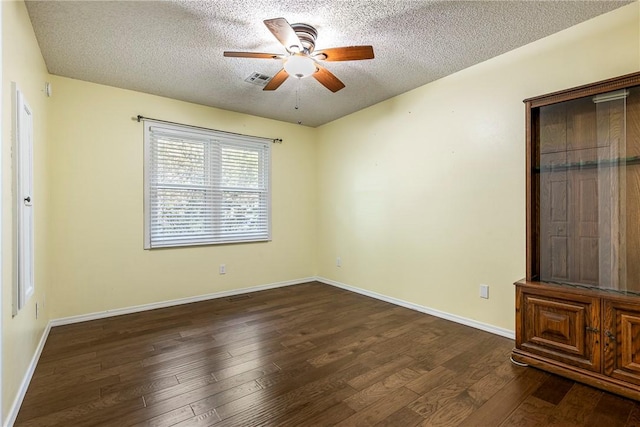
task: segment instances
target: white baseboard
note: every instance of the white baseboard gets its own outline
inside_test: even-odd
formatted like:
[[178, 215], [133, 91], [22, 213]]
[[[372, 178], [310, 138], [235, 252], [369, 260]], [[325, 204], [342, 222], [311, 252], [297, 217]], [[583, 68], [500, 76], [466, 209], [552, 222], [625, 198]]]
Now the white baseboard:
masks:
[[316, 280], [315, 277], [304, 278], [244, 288], [218, 292], [196, 296], [134, 306], [117, 309], [108, 310], [86, 314], [54, 319], [50, 322], [50, 326], [58, 326], [100, 319], [122, 315], [163, 308], [179, 305], [232, 296], [248, 293], [271, 289], [306, 283]]
[[16, 420], [18, 413], [27, 391], [47, 339], [51, 328], [51, 322], [49, 322], [45, 328], [39, 342], [35, 352], [29, 364], [26, 372], [21, 383], [16, 396], [8, 412], [6, 426], [8, 427], [12, 427]]
[[315, 277], [315, 280], [320, 282], [340, 288], [400, 306], [431, 315], [468, 326], [511, 339], [515, 339], [515, 331], [498, 327], [471, 319], [448, 313], [392, 297], [349, 285], [322, 277]]

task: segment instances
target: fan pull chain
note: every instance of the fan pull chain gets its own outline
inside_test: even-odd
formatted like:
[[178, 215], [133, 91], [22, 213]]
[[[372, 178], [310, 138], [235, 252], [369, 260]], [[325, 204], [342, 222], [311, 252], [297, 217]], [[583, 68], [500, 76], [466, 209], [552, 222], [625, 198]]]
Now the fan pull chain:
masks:
[[297, 119], [297, 124], [301, 125], [302, 123], [302, 121], [300, 119], [300, 111], [299, 107], [300, 101], [299, 94], [300, 80], [302, 79], [297, 79], [296, 88], [296, 95], [295, 110], [297, 111], [298, 121]]

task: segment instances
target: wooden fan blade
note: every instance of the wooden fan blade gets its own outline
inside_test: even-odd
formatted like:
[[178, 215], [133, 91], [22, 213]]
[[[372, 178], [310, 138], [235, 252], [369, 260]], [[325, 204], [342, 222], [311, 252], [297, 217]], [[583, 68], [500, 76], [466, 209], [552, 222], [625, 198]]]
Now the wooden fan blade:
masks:
[[355, 46], [332, 48], [316, 51], [313, 55], [314, 59], [329, 61], [343, 61], [358, 60], [373, 59], [374, 57], [373, 47], [369, 45], [365, 46]]
[[271, 79], [263, 89], [265, 91], [272, 91], [277, 89], [289, 76], [289, 75], [283, 68], [275, 75], [271, 78]]
[[226, 51], [222, 54], [226, 57], [250, 58], [263, 59], [280, 59], [284, 57], [284, 55], [278, 54], [267, 53], [249, 52], [242, 52]]
[[264, 20], [264, 22], [267, 27], [281, 44], [286, 48], [288, 52], [299, 52], [303, 50], [302, 44], [299, 38], [296, 34], [294, 30], [285, 18], [276, 18], [272, 19]]
[[335, 93], [345, 87], [344, 83], [338, 79], [335, 75], [323, 67], [317, 64], [318, 71], [313, 74], [313, 77], [328, 89]]

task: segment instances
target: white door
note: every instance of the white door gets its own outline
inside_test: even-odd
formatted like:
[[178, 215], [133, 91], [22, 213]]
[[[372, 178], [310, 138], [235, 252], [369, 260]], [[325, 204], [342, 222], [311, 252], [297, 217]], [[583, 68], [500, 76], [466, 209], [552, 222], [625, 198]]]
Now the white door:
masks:
[[34, 248], [33, 215], [33, 120], [32, 113], [21, 92], [16, 88], [14, 93], [16, 97], [15, 144], [15, 178], [16, 210], [15, 208], [17, 234], [16, 238], [17, 254], [16, 295], [14, 299], [14, 314], [24, 306], [34, 291]]

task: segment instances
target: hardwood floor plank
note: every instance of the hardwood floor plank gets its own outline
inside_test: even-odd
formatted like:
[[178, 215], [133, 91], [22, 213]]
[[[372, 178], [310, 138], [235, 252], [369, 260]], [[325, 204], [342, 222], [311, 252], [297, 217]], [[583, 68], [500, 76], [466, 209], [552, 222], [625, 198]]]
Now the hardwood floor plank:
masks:
[[[276, 360], [275, 356], [267, 356], [263, 357], [260, 357], [241, 363], [218, 370], [213, 372], [214, 377], [219, 380], [223, 380], [237, 375], [244, 372], [252, 370], [257, 369], [273, 364], [273, 361]], [[255, 352], [256, 355], [261, 352]], [[273, 354], [277, 354], [277, 352], [273, 352]]]
[[325, 380], [317, 384], [313, 388], [301, 387], [289, 392], [280, 392], [270, 389], [262, 390], [244, 398], [233, 401], [218, 408], [218, 414], [222, 420], [219, 424], [223, 426], [251, 426], [264, 424], [267, 420], [280, 417], [304, 405], [328, 395], [335, 393], [348, 386], [342, 382]]
[[434, 414], [439, 413], [440, 409], [449, 405], [453, 401], [461, 399], [461, 393], [467, 393], [467, 389], [483, 378], [503, 363], [505, 358], [505, 349], [493, 345], [479, 344], [474, 346], [475, 352], [469, 352], [476, 356], [473, 358], [457, 356], [442, 366], [450, 371], [457, 372], [457, 376], [451, 376], [447, 379], [441, 379], [436, 387], [428, 391], [415, 401], [408, 406], [426, 419], [430, 419]]
[[469, 351], [463, 351], [441, 364], [452, 371], [460, 372], [465, 371], [471, 364], [477, 364], [477, 354], [481, 354], [486, 355], [488, 351], [492, 354], [491, 359], [494, 360], [499, 359], [501, 363], [508, 358], [512, 349], [511, 343], [505, 346], [501, 345], [507, 343], [507, 340], [497, 336], [485, 333], [483, 338], [478, 334], [479, 341], [470, 347], [467, 347]]
[[210, 397], [247, 383], [252, 383], [268, 374], [279, 370], [275, 365], [271, 365], [264, 368], [246, 372], [230, 378], [221, 381], [209, 382], [203, 384], [195, 380], [188, 383], [182, 383], [177, 386], [150, 393], [144, 396], [145, 400], [147, 406], [152, 407], [167, 400], [171, 401], [170, 405], [176, 408]]
[[574, 382], [568, 379], [555, 375], [553, 375], [548, 378], [546, 382], [540, 386], [533, 395], [534, 396], [540, 399], [556, 405], [561, 401], [573, 386]]
[[56, 412], [75, 405], [99, 399], [101, 395], [100, 390], [102, 387], [120, 383], [120, 376], [112, 375], [101, 379], [63, 388], [49, 389], [55, 391], [50, 393], [45, 400], [41, 394], [31, 394], [27, 393], [23, 402], [21, 409], [21, 415], [26, 419], [38, 417], [45, 415], [49, 413]]
[[151, 365], [148, 370], [143, 372], [148, 372], [148, 376], [176, 376], [179, 382], [183, 382], [188, 379], [200, 377], [204, 375], [210, 375], [220, 361], [230, 358], [231, 356], [226, 353], [217, 353], [209, 356], [205, 353], [174, 359], [158, 365]]
[[483, 404], [515, 378], [523, 374], [525, 370], [520, 367], [515, 366], [511, 361], [507, 359], [495, 369], [468, 388], [467, 392], [473, 400], [475, 405], [479, 407]]
[[101, 389], [101, 395], [116, 393], [119, 395], [120, 399], [125, 400], [141, 396], [151, 392], [168, 388], [179, 384], [175, 376], [170, 376], [153, 379], [145, 380], [137, 380], [124, 382], [120, 382], [116, 384], [106, 386]]
[[625, 427], [640, 427], [640, 407], [636, 404], [631, 411], [627, 420]]
[[[350, 387], [346, 386], [339, 389], [335, 392], [311, 401], [304, 405], [299, 406], [286, 412], [272, 422], [280, 426], [287, 426], [296, 427], [304, 425], [313, 425], [313, 420], [314, 416], [319, 417], [316, 422], [322, 425], [332, 425], [349, 416], [351, 411], [348, 412], [348, 408], [341, 407], [342, 401], [352, 395], [356, 391]], [[331, 411], [332, 407], [336, 409]]]
[[358, 411], [350, 417], [337, 424], [337, 426], [369, 426], [374, 425], [388, 417], [417, 398], [419, 396], [411, 390], [401, 387], [385, 399], [381, 399], [373, 404], [363, 409]]
[[263, 388], [255, 381], [251, 381], [237, 386], [221, 392], [209, 397], [196, 401], [191, 404], [191, 407], [196, 416], [217, 408], [228, 403], [249, 395]]
[[218, 408], [218, 413], [222, 420], [220, 425], [234, 426], [239, 425], [247, 426], [252, 425], [258, 425], [295, 409], [310, 402], [320, 399], [325, 396], [349, 386], [345, 383], [351, 378], [360, 374], [368, 368], [357, 355], [352, 355], [347, 358], [313, 370], [306, 376], [297, 378], [257, 392], [250, 396], [240, 399]]
[[211, 426], [217, 424], [221, 420], [219, 416], [215, 410], [211, 410], [211, 411], [192, 417], [186, 419], [181, 422], [175, 424], [172, 426], [179, 427], [198, 427]]
[[[202, 377], [193, 379], [189, 381], [182, 383], [156, 391], [150, 392], [144, 394], [145, 402], [147, 406], [151, 406], [156, 403], [165, 400], [185, 395], [195, 390], [199, 390], [216, 383], [218, 388], [223, 383], [218, 381], [211, 375], [207, 375]], [[185, 402], [189, 403], [198, 398], [187, 398]], [[207, 394], [203, 395], [199, 395], [199, 399], [207, 396]], [[255, 378], [249, 378], [247, 381], [253, 380]]]
[[445, 401], [436, 411], [427, 416], [422, 425], [429, 426], [457, 426], [473, 412], [476, 408], [474, 400], [465, 391], [461, 392], [453, 399]]
[[367, 425], [412, 427], [419, 425], [504, 426], [521, 425], [562, 426], [640, 426], [640, 404], [530, 368], [518, 367], [508, 362], [514, 341], [317, 282], [297, 285], [52, 328], [14, 427], [151, 426], [284, 426]]
[[[547, 420], [548, 426], [563, 426], [571, 423], [579, 425], [584, 425], [592, 414], [596, 407], [596, 403], [599, 402], [604, 392], [576, 383], [571, 388], [557, 406]], [[589, 406], [585, 405], [584, 402], [592, 402], [593, 404]]]
[[590, 427], [603, 426], [612, 427], [623, 426], [625, 425], [634, 406], [633, 402], [625, 398], [606, 393], [603, 394], [592, 413], [586, 421], [584, 425]]
[[179, 382], [184, 382], [205, 375], [212, 375], [219, 380], [228, 378], [236, 375], [239, 373], [271, 364], [276, 359], [279, 354], [285, 354], [291, 350], [282, 349], [280, 353], [272, 351], [257, 352], [246, 353], [237, 357], [221, 358], [201, 364], [197, 367], [188, 370], [184, 370], [176, 375]]
[[205, 343], [200, 343], [184, 342], [182, 345], [170, 348], [166, 348], [159, 350], [154, 350], [142, 355], [141, 357], [143, 367], [147, 367], [177, 359], [182, 360], [186, 357], [193, 356], [201, 357], [204, 355], [222, 358], [229, 358], [233, 356], [222, 345], [212, 339]]
[[425, 373], [408, 383], [405, 387], [419, 394], [423, 394], [449, 381], [458, 375], [456, 372], [450, 370], [443, 366], [439, 366]]
[[348, 406], [356, 411], [362, 410], [375, 402], [388, 397], [396, 391], [415, 378], [420, 375], [409, 368], [405, 368], [362, 390], [345, 400]]
[[517, 367], [522, 371], [522, 375], [518, 375], [508, 383], [465, 419], [461, 422], [460, 426], [471, 427], [497, 426], [509, 417], [512, 412], [546, 380], [549, 374], [543, 372], [532, 368]]
[[[466, 332], [457, 332], [440, 336], [436, 339], [431, 341], [425, 346], [413, 347], [404, 353], [408, 356], [425, 363], [425, 368], [429, 370], [439, 366], [464, 352], [468, 351], [483, 340], [480, 336], [475, 336], [465, 331]], [[433, 323], [435, 328], [442, 328], [439, 321]]]
[[[352, 415], [356, 411], [354, 411], [341, 401], [326, 409], [315, 411], [315, 414], [306, 418], [303, 423], [298, 422], [298, 420], [293, 417], [292, 418], [296, 423], [288, 423], [289, 419], [287, 418], [283, 421], [283, 425], [287, 426], [295, 427], [304, 425], [309, 426], [331, 426], [336, 424]], [[347, 387], [343, 390], [350, 392], [354, 392], [354, 390]], [[339, 398], [342, 395], [336, 394], [335, 396]]]
[[398, 336], [402, 334], [412, 327], [412, 324], [404, 324], [398, 325], [394, 323], [389, 324], [389, 318], [384, 318], [386, 324], [382, 324], [370, 329], [366, 329], [355, 332], [346, 338], [338, 340], [331, 346], [329, 351], [309, 359], [308, 362], [315, 366], [321, 366], [341, 358], [349, 354], [367, 349], [374, 345], [379, 344], [387, 340]]
[[[137, 427], [168, 427], [190, 418], [194, 415], [191, 407], [187, 405], [183, 407], [175, 409], [166, 413], [147, 419], [141, 423], [133, 424]], [[131, 422], [131, 418], [127, 418], [127, 424]], [[148, 417], [148, 414], [143, 417]]]
[[17, 426], [36, 427], [67, 426], [77, 426], [83, 423], [87, 423], [95, 425], [100, 425], [104, 420], [105, 413], [111, 416], [116, 416], [119, 411], [127, 413], [145, 406], [142, 398], [123, 402], [119, 401], [115, 395], [110, 395], [85, 403], [73, 406], [56, 412], [52, 412], [42, 416], [24, 421], [23, 420], [21, 411], [15, 424]]
[[390, 373], [402, 369], [416, 361], [408, 356], [402, 356], [371, 370], [349, 381], [349, 385], [358, 390], [361, 390], [373, 384]]
[[149, 425], [172, 425], [188, 419], [195, 415], [189, 405], [179, 406], [175, 406], [173, 402], [167, 401], [162, 404], [142, 407], [135, 410], [117, 414], [103, 424], [114, 426]]
[[523, 427], [532, 426], [542, 426], [546, 425], [548, 417], [553, 411], [554, 405], [531, 395], [530, 395], [517, 407], [505, 421], [500, 424], [501, 427], [514, 426]]
[[395, 427], [399, 426], [408, 427], [412, 427], [420, 425], [424, 422], [424, 419], [416, 413], [405, 406], [382, 420], [375, 425], [375, 427]]
[[[441, 336], [428, 329], [430, 326], [425, 325], [415, 330], [410, 331], [405, 334], [398, 336], [376, 346], [376, 351], [380, 353], [386, 353], [393, 354], [397, 357], [405, 356], [414, 358], [418, 356], [422, 356], [422, 351], [431, 346], [433, 341], [437, 340]], [[428, 366], [424, 363], [425, 370], [421, 369], [422, 373], [432, 369], [432, 366]]]
[[[294, 336], [283, 340], [281, 344], [286, 347], [293, 346], [306, 341], [310, 341], [317, 345], [322, 345], [322, 343], [331, 342], [336, 335], [342, 334], [346, 331], [357, 332], [364, 328], [359, 321], [354, 321], [338, 325], [326, 325], [326, 328], [317, 329], [300, 327], [301, 331]], [[317, 326], [317, 322], [311, 322], [316, 326]]]
[[60, 372], [64, 372], [70, 369], [75, 369], [96, 363], [96, 351], [85, 350], [79, 354], [71, 355], [65, 355], [64, 358], [57, 360], [44, 361], [38, 364], [38, 367], [44, 370], [49, 370], [52, 366], [54, 369], [54, 373]]
[[68, 373], [59, 374], [49, 373], [44, 373], [40, 370], [36, 369], [34, 376], [29, 386], [29, 395], [34, 397], [43, 393], [49, 393], [53, 391], [101, 379], [106, 377], [119, 375], [117, 373], [101, 371], [101, 365], [99, 361], [93, 364]]

